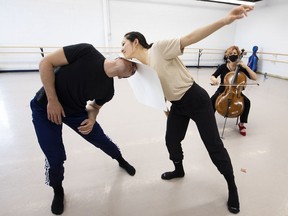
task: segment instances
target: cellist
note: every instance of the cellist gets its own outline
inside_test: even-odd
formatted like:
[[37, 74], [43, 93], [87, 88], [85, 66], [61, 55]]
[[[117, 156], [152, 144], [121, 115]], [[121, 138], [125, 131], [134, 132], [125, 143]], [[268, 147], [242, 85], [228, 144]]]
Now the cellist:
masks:
[[[235, 71], [235, 70], [238, 64], [239, 68], [239, 73], [241, 73], [245, 74], [248, 78], [252, 80], [256, 80], [257, 78], [257, 74], [246, 65], [243, 61], [239, 59], [241, 53], [240, 49], [236, 46], [230, 46], [226, 51], [224, 57], [225, 63], [219, 66], [216, 71], [212, 74], [210, 79], [212, 85], [219, 85], [219, 81], [218, 81], [217, 77], [220, 76], [220, 85], [219, 87], [211, 98], [212, 104], [213, 104], [214, 112], [216, 111], [215, 103], [217, 99], [225, 90], [224, 79], [227, 73], [232, 72], [230, 71]], [[249, 99], [244, 95], [242, 90], [241, 95], [243, 96], [244, 100], [244, 108], [243, 112], [240, 116], [240, 121], [238, 125], [240, 134], [244, 136], [246, 136], [246, 127], [243, 125], [248, 122], [248, 117], [250, 109], [251, 103]]]

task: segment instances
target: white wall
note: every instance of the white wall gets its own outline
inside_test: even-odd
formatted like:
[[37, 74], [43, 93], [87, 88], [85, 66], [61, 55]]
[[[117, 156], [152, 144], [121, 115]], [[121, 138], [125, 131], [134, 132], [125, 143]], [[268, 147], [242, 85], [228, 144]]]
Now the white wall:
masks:
[[[119, 47], [124, 34], [129, 31], [134, 30], [142, 32], [150, 43], [163, 38], [179, 37], [190, 32], [194, 29], [210, 23], [226, 14], [233, 7], [228, 5], [199, 2], [191, 0], [86, 0], [0, 0], [0, 46], [14, 45], [61, 46], [81, 42], [88, 42], [98, 47], [107, 46]], [[267, 2], [265, 6], [257, 8], [246, 18], [222, 29], [200, 42], [191, 46], [193, 48], [202, 48], [225, 49], [230, 45], [235, 44], [249, 51], [255, 45], [259, 45], [259, 51], [287, 53], [288, 45], [286, 40], [288, 32], [286, 19], [287, 19], [288, 4], [286, 0], [262, 0]], [[288, 64], [259, 61], [261, 71], [288, 77], [286, 70]], [[0, 52], [0, 70], [6, 67], [13, 68], [20, 66], [26, 61], [25, 57], [19, 57], [12, 59], [18, 62], [18, 66]], [[106, 11], [103, 7], [105, 2], [109, 2], [110, 19], [105, 19]], [[30, 62], [27, 68], [34, 67], [40, 57], [38, 53], [34, 63]], [[273, 58], [284, 60], [282, 55]], [[6, 66], [2, 59], [10, 63]], [[110, 26], [104, 21], [110, 22]]]
[[[267, 1], [267, 3], [265, 7], [257, 8], [257, 4], [253, 13], [249, 14], [249, 18], [243, 22], [239, 22], [237, 26], [235, 41], [239, 46], [249, 48], [250, 52], [254, 45], [258, 46], [260, 51], [259, 58], [260, 58], [258, 70], [264, 73], [270, 74], [285, 78], [288, 78], [288, 63], [275, 62], [264, 60], [266, 61], [260, 59], [267, 59], [282, 61], [288, 62], [288, 30], [287, 26], [288, 12], [288, 0], [273, 0]], [[265, 54], [266, 53], [281, 53], [286, 55], [269, 54]], [[260, 53], [263, 52], [264, 54]]]
[[[213, 4], [202, 2], [197, 2], [192, 0], [188, 1], [183, 0], [177, 1], [166, 0], [161, 1], [129, 0], [110, 0], [111, 34], [110, 46], [120, 46], [124, 34], [130, 31], [139, 31], [146, 37], [148, 44], [158, 40], [179, 37], [189, 33], [195, 29], [211, 23], [217, 19], [223, 17], [229, 11], [232, 6], [223, 5], [220, 7]], [[220, 30], [214, 34], [201, 41], [196, 44], [190, 46], [190, 48], [196, 48], [192, 52], [197, 52], [199, 48], [205, 48], [224, 49], [234, 41], [235, 23]], [[223, 58], [223, 50], [221, 50], [220, 54], [208, 55], [203, 54], [200, 62], [206, 66], [217, 65]], [[197, 65], [198, 53], [185, 52], [181, 57], [186, 65], [195, 66]], [[234, 35], [231, 37], [226, 37], [226, 35]], [[226, 40], [222, 40], [225, 36]]]
[[[17, 0], [0, 0], [0, 27], [1, 31], [0, 38], [0, 46], [52, 46], [61, 47], [65, 45], [83, 42], [93, 43], [96, 46], [103, 46], [103, 42], [105, 37], [103, 25], [104, 21], [103, 8], [102, 0]], [[40, 48], [28, 49], [23, 48], [19, 49], [4, 49], [0, 49], [0, 70], [38, 69], [38, 63], [42, 58], [39, 53], [33, 55], [33, 52], [39, 52]], [[16, 52], [27, 52], [24, 54], [14, 54], [10, 53], [2, 54], [1, 52]], [[48, 49], [50, 51], [54, 49]]]
[[61, 46], [74, 43], [83, 42], [83, 41], [92, 43], [99, 46], [103, 45], [104, 38], [103, 27], [103, 17], [102, 0], [27, 0], [0, 0], [0, 27], [1, 31], [0, 38], [0, 45], [32, 45], [55, 46]]
[[[148, 41], [148, 43], [161, 39], [165, 39], [175, 37], [179, 37], [190, 32], [196, 28], [206, 25], [225, 15], [230, 7], [224, 6], [223, 8], [217, 7], [203, 7], [208, 4], [200, 4], [194, 1], [191, 1], [190, 5], [183, 5], [159, 3], [152, 3], [145, 1], [110, 0], [111, 16], [111, 30], [112, 32], [111, 45], [120, 45], [123, 35], [129, 31], [139, 31], [143, 33]], [[235, 29], [235, 25], [230, 26], [222, 29], [213, 35], [210, 36], [203, 41], [193, 46], [196, 47], [214, 47], [221, 48], [225, 47], [227, 43], [232, 42], [234, 38], [228, 37], [226, 41], [222, 41], [223, 36], [229, 34], [234, 34]]]

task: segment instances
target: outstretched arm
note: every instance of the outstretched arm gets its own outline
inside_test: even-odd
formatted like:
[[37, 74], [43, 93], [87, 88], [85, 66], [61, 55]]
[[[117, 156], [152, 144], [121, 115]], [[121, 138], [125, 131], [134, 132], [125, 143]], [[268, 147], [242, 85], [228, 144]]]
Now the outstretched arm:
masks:
[[253, 10], [253, 6], [242, 5], [234, 8], [229, 12], [227, 16], [209, 25], [199, 28], [195, 30], [189, 34], [182, 37], [180, 39], [181, 50], [190, 45], [196, 43], [210, 35], [219, 29], [226, 25], [228, 25], [238, 19], [241, 19], [245, 17], [249, 11]]

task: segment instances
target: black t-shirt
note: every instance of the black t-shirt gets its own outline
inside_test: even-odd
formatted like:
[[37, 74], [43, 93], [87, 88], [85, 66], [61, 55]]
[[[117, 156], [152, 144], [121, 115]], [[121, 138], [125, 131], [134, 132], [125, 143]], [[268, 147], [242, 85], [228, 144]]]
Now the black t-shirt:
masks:
[[[220, 74], [221, 84], [224, 84], [224, 79], [227, 74], [227, 73], [231, 72], [229, 68], [228, 68], [226, 64], [224, 64], [220, 65], [217, 69], [217, 70], [211, 75], [217, 78]], [[239, 73], [242, 72], [250, 79], [250, 76], [247, 70], [244, 68], [240, 66], [239, 65], [240, 69], [239, 67]], [[220, 86], [217, 90], [217, 91], [222, 92], [226, 91], [225, 90], [225, 86]]]
[[[89, 100], [95, 100], [96, 104], [101, 105], [111, 100], [114, 94], [114, 82], [113, 78], [109, 78], [104, 71], [104, 65], [105, 57], [91, 45], [82, 43], [84, 44], [79, 44], [63, 47], [65, 55], [69, 64], [56, 69], [55, 72], [55, 86], [58, 99], [64, 109], [66, 115], [71, 115], [84, 112], [86, 107], [86, 102]], [[43, 86], [36, 94], [38, 100], [42, 105], [47, 105], [47, 99]]]

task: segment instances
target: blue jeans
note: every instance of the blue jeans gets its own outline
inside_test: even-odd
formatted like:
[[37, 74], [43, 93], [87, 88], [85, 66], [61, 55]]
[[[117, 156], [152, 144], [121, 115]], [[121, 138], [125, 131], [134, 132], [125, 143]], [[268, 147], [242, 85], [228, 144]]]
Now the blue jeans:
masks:
[[[35, 98], [31, 100], [30, 105], [32, 112], [32, 121], [34, 125], [35, 131], [41, 148], [46, 157], [45, 161], [46, 175], [46, 183], [52, 187], [61, 185], [64, 178], [64, 162], [66, 159], [66, 155], [62, 137], [62, 124], [58, 125], [50, 121], [47, 117], [47, 110], [44, 106], [39, 104]], [[113, 143], [111, 139], [105, 135], [100, 125], [96, 122], [92, 130], [88, 135], [84, 135], [79, 132], [77, 128], [80, 126], [81, 122], [88, 118], [87, 112], [84, 112], [77, 115], [67, 116], [62, 119], [63, 123], [71, 128], [86, 140], [96, 147], [99, 148], [114, 159], [120, 158], [121, 153], [117, 145]]]

